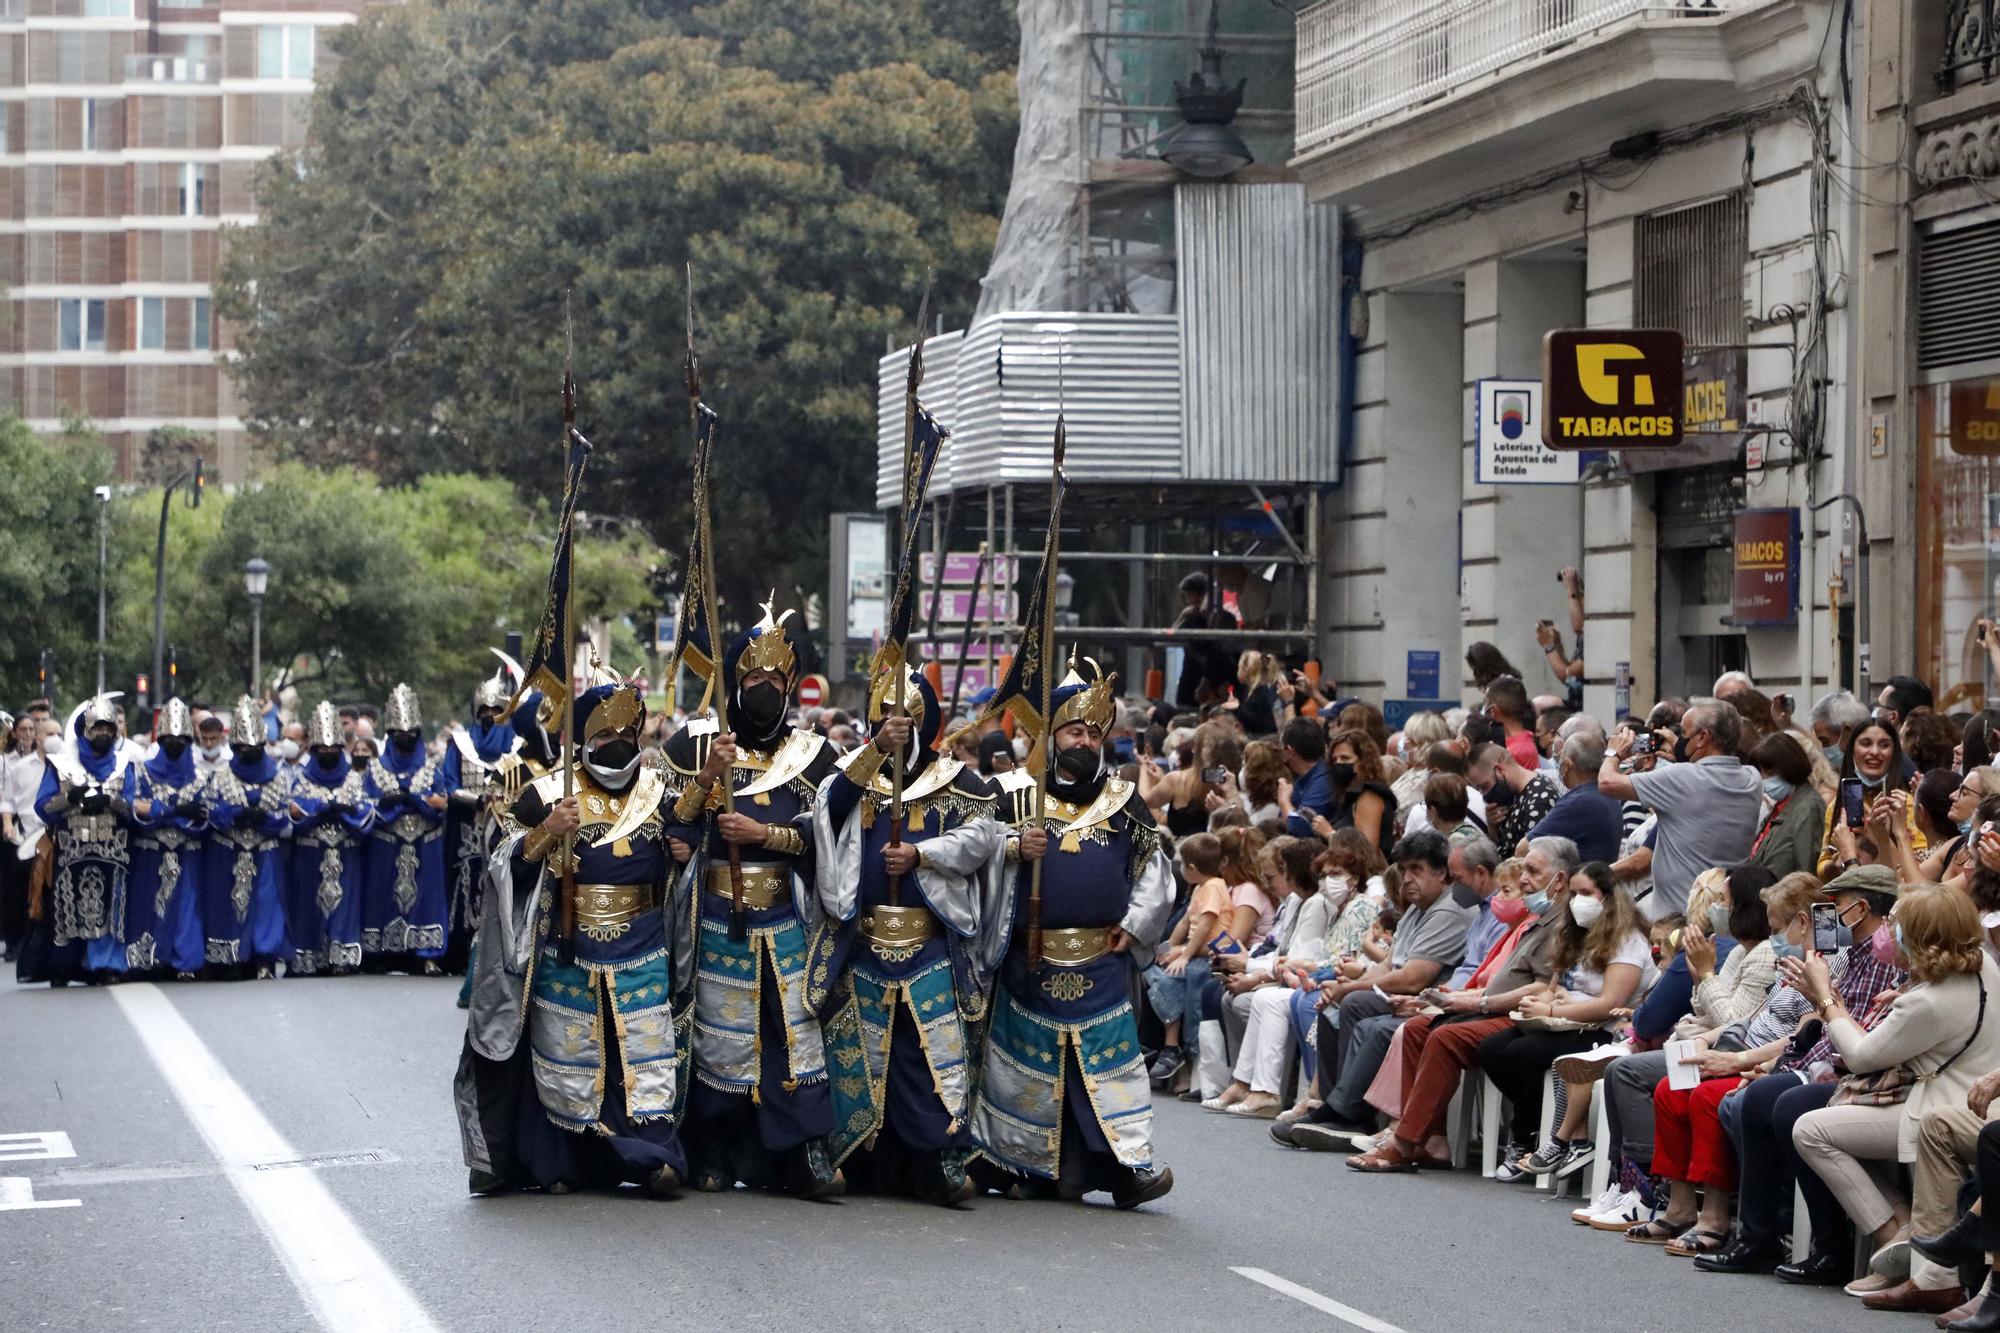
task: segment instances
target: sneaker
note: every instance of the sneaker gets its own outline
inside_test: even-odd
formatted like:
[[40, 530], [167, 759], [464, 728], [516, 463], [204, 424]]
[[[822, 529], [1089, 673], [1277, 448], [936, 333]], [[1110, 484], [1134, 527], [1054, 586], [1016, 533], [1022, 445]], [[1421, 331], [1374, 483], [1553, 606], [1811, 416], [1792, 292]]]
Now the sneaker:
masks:
[[1611, 1043], [1585, 1051], [1559, 1057], [1552, 1064], [1558, 1078], [1571, 1085], [1582, 1085], [1600, 1081], [1610, 1063], [1632, 1052], [1627, 1043]]
[[1365, 1136], [1367, 1131], [1302, 1121], [1289, 1127], [1290, 1145], [1318, 1152], [1351, 1152], [1356, 1140]]
[[1580, 1139], [1571, 1141], [1568, 1145], [1567, 1150], [1554, 1172], [1557, 1179], [1565, 1179], [1590, 1165], [1596, 1156], [1595, 1144], [1591, 1140]]
[[1392, 1135], [1386, 1130], [1380, 1133], [1360, 1136], [1353, 1139], [1353, 1146], [1356, 1153], [1364, 1155], [1373, 1151], [1391, 1139]]
[[1636, 1191], [1625, 1191], [1610, 1208], [1601, 1211], [1590, 1219], [1587, 1224], [1594, 1229], [1621, 1232], [1638, 1223], [1652, 1219], [1656, 1212], [1643, 1202]]
[[1163, 1088], [1172, 1081], [1185, 1062], [1181, 1052], [1176, 1048], [1170, 1048], [1161, 1052], [1152, 1066], [1150, 1072], [1150, 1082], [1154, 1088]]
[[1552, 1174], [1568, 1157], [1569, 1143], [1552, 1138], [1519, 1164], [1524, 1174], [1541, 1175]]
[[1617, 1183], [1613, 1181], [1596, 1199], [1573, 1211], [1570, 1216], [1572, 1221], [1580, 1225], [1587, 1225], [1592, 1217], [1614, 1209], [1620, 1202], [1626, 1192], [1622, 1190]]
[[1512, 1183], [1533, 1178], [1536, 1173], [1528, 1169], [1526, 1164], [1529, 1159], [1508, 1159], [1502, 1158], [1496, 1169], [1494, 1179], [1502, 1183]]

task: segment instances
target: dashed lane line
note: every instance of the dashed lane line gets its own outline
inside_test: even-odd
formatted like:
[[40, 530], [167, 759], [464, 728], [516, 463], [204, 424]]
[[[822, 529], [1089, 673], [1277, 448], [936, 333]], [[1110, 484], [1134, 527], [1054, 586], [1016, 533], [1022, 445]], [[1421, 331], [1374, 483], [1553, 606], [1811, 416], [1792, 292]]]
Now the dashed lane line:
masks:
[[162, 1076], [285, 1265], [286, 1270], [327, 1333], [437, 1333], [435, 1325], [418, 1302], [312, 1170], [268, 1170], [272, 1164], [299, 1160], [301, 1154], [279, 1133], [157, 986], [141, 982], [115, 987], [111, 992]]
[[1232, 1267], [1230, 1271], [1343, 1321], [1368, 1333], [1405, 1333], [1400, 1328], [1303, 1286], [1256, 1267]]

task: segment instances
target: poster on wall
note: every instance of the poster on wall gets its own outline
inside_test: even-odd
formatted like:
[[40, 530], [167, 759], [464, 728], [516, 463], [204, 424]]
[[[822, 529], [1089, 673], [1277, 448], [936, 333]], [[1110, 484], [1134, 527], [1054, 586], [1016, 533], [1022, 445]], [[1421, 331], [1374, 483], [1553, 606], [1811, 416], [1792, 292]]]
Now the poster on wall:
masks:
[[1476, 408], [1477, 416], [1475, 481], [1483, 485], [1574, 485], [1579, 481], [1582, 460], [1580, 453], [1551, 450], [1543, 443], [1541, 413], [1543, 398], [1541, 383], [1531, 380], [1483, 379], [1477, 382]]
[[1731, 622], [1738, 628], [1791, 626], [1797, 624], [1799, 571], [1800, 517], [1796, 508], [1740, 510], [1734, 524], [1734, 575]]

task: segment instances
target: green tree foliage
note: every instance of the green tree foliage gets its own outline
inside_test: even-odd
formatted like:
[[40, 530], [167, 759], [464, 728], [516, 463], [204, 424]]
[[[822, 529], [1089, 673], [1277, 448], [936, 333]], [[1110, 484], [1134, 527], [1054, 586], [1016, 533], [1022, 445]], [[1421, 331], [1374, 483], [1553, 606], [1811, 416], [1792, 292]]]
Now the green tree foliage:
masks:
[[794, 604], [823, 583], [825, 513], [873, 504], [876, 362], [888, 340], [907, 341], [926, 270], [935, 269], [939, 312], [961, 320], [974, 303], [1004, 197], [1014, 119], [1012, 6], [1005, 0], [659, 0], [637, 5], [599, 0], [418, 0], [377, 11], [330, 41], [340, 60], [315, 97], [312, 140], [299, 156], [273, 162], [258, 183], [262, 224], [234, 239], [222, 289], [223, 310], [240, 322], [245, 415], [292, 456], [323, 465], [360, 464], [399, 484], [435, 472], [497, 473], [538, 494], [556, 485], [566, 292], [570, 292], [584, 431], [596, 442], [585, 507], [638, 520], [671, 548], [685, 549], [689, 434], [681, 371], [686, 262], [694, 262], [696, 323], [708, 400], [723, 417], [715, 521], [724, 623], [742, 623], [774, 584]]
[[94, 685], [97, 590], [97, 516], [94, 488], [109, 481], [109, 460], [89, 434], [74, 433], [59, 442], [46, 442], [11, 413], [0, 420], [0, 524], [8, 539], [0, 545], [0, 603], [11, 610], [0, 618], [0, 676], [7, 688], [0, 704], [10, 710], [34, 695], [42, 650], [54, 649], [59, 681]]

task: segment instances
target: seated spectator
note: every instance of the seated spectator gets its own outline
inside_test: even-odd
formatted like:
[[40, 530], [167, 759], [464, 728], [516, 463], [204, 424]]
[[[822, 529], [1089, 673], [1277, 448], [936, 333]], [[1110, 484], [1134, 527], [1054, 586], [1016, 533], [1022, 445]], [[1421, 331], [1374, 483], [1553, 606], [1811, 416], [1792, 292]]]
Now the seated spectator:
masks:
[[1485, 712], [1502, 728], [1504, 745], [1522, 766], [1531, 769], [1540, 768], [1541, 754], [1537, 747], [1533, 728], [1534, 718], [1523, 682], [1517, 676], [1504, 676], [1486, 687], [1484, 699]]
[[1484, 837], [1484, 828], [1472, 820], [1467, 786], [1464, 778], [1452, 773], [1433, 773], [1425, 784], [1424, 799], [1425, 827], [1443, 834], [1448, 840], [1462, 833]]
[[1487, 823], [1497, 847], [1508, 856], [1523, 855], [1521, 845], [1526, 841], [1530, 830], [1552, 810], [1563, 792], [1553, 776], [1521, 764], [1503, 744], [1490, 742], [1479, 745], [1472, 753], [1468, 765], [1468, 780], [1475, 789], [1483, 788], [1487, 802]]
[[1241, 778], [1232, 776], [1231, 783], [1253, 826], [1274, 819], [1282, 821], [1283, 813], [1279, 800], [1279, 790], [1291, 778], [1280, 749], [1273, 742], [1259, 740], [1244, 747]]
[[1386, 854], [1393, 843], [1393, 797], [1384, 779], [1378, 750], [1367, 732], [1350, 729], [1337, 730], [1328, 740], [1328, 772], [1336, 792], [1323, 829], [1315, 823], [1313, 831], [1324, 837], [1335, 830], [1353, 826]]
[[1430, 830], [1409, 835], [1395, 845], [1393, 860], [1400, 875], [1404, 908], [1388, 957], [1353, 976], [1322, 983], [1320, 1028], [1317, 1039], [1318, 1081], [1325, 1103], [1307, 1119], [1324, 1131], [1308, 1135], [1306, 1122], [1294, 1126], [1295, 1143], [1324, 1150], [1346, 1146], [1347, 1136], [1369, 1132], [1364, 1095], [1397, 1023], [1387, 996], [1414, 995], [1433, 985], [1461, 960], [1472, 911], [1453, 894], [1449, 879], [1451, 850], [1446, 840]]
[[1574, 844], [1562, 838], [1531, 840], [1528, 883], [1558, 901], [1569, 919], [1558, 917], [1552, 939], [1552, 980], [1540, 993], [1528, 996], [1514, 1009], [1522, 1023], [1484, 1039], [1479, 1064], [1513, 1107], [1512, 1136], [1517, 1155], [1503, 1161], [1495, 1179], [1510, 1181], [1557, 1170], [1571, 1151], [1571, 1143], [1551, 1133], [1550, 1142], [1531, 1149], [1538, 1131], [1544, 1083], [1555, 1058], [1611, 1042], [1617, 1011], [1629, 1009], [1650, 985], [1657, 971], [1639, 911], [1603, 862], [1579, 865]]
[[1782, 1053], [1807, 1010], [1801, 994], [1774, 986], [1773, 948], [1781, 944], [1788, 952], [1810, 937], [1810, 907], [1821, 896], [1817, 880], [1801, 872], [1773, 886], [1767, 870], [1754, 865], [1738, 868], [1731, 878], [1732, 922], [1742, 946], [1759, 937], [1756, 947], [1739, 947], [1730, 957], [1746, 961], [1731, 992], [1714, 991], [1676, 1034], [1694, 1040], [1701, 1054], [1702, 1080], [1692, 1088], [1674, 1089], [1663, 1058], [1652, 1094], [1655, 1143], [1649, 1169], [1672, 1184], [1665, 1215], [1630, 1227], [1627, 1238], [1648, 1243], [1664, 1243], [1670, 1255], [1715, 1256], [1728, 1246], [1731, 1198], [1737, 1182], [1736, 1156], [1718, 1111], [1724, 1098], [1739, 1089], [1744, 1071], [1762, 1067]]
[[1280, 914], [1281, 927], [1272, 934], [1278, 947], [1243, 963], [1240, 970], [1225, 963], [1224, 1030], [1238, 1029], [1233, 1080], [1220, 1096], [1203, 1103], [1205, 1107], [1260, 1118], [1275, 1118], [1280, 1109], [1283, 1080], [1295, 1053], [1291, 1012], [1293, 995], [1314, 984], [1310, 979], [1325, 965], [1335, 903], [1320, 894], [1313, 866], [1320, 845], [1315, 840], [1286, 837], [1264, 847], [1258, 866], [1270, 890], [1297, 908]]
[[1870, 708], [1848, 691], [1835, 691], [1822, 696], [1815, 702], [1810, 719], [1810, 727], [1829, 764], [1837, 771], [1843, 766], [1847, 745], [1854, 731], [1870, 719]]
[[1920, 679], [1909, 675], [1891, 676], [1879, 693], [1874, 716], [1896, 727], [1913, 715], [1917, 710], [1935, 707], [1934, 695], [1929, 686]]
[[1182, 838], [1176, 848], [1177, 869], [1191, 893], [1187, 909], [1163, 948], [1158, 967], [1147, 971], [1148, 1001], [1165, 1029], [1163, 1048], [1150, 1073], [1154, 1085], [1177, 1092], [1192, 1078], [1188, 1063], [1199, 1022], [1198, 996], [1210, 972], [1208, 944], [1237, 918], [1227, 881], [1223, 876], [1222, 845], [1217, 836], [1204, 832]]
[[1748, 762], [1758, 768], [1768, 808], [1755, 839], [1752, 857], [1778, 878], [1800, 871], [1812, 872], [1818, 865], [1826, 818], [1825, 806], [1811, 783], [1811, 761], [1793, 733], [1777, 732], [1764, 738], [1748, 752]]
[[1138, 775], [1139, 795], [1171, 835], [1178, 838], [1207, 828], [1209, 815], [1223, 792], [1243, 762], [1243, 743], [1226, 727], [1209, 721], [1197, 729], [1179, 751], [1176, 765], [1170, 772], [1153, 760], [1141, 764]]
[[1545, 899], [1539, 913], [1523, 893], [1525, 866], [1510, 860], [1497, 871], [1492, 911], [1506, 928], [1462, 988], [1448, 990], [1433, 998], [1441, 1013], [1416, 1015], [1405, 1026], [1400, 1115], [1383, 1139], [1367, 1151], [1347, 1159], [1349, 1168], [1368, 1173], [1413, 1171], [1420, 1166], [1441, 1167], [1449, 1164], [1449, 1145], [1443, 1140], [1449, 1106], [1464, 1072], [1476, 1067], [1483, 1040], [1516, 1024], [1509, 1013], [1529, 996], [1542, 993], [1552, 976], [1550, 937], [1564, 909]]
[[[1972, 769], [1962, 778], [1951, 769], [1938, 769], [1922, 774], [1913, 793], [1893, 792], [1873, 810], [1869, 829], [1871, 838], [1881, 849], [1881, 860], [1895, 868], [1904, 881], [1914, 883], [1947, 881], [1965, 876], [1971, 863], [1972, 841], [1970, 834], [1980, 804], [1989, 790], [2000, 791], [2000, 783], [1991, 781], [2000, 771]], [[1900, 833], [1911, 822], [1928, 846], [1921, 852], [1914, 851]]]
[[1406, 768], [1390, 786], [1398, 811], [1406, 810], [1421, 802], [1422, 787], [1431, 766], [1431, 751], [1433, 746], [1440, 746], [1451, 739], [1451, 730], [1447, 727], [1441, 714], [1428, 710], [1410, 715], [1402, 730]]
[[[1885, 1192], [1864, 1162], [1914, 1162], [1918, 1127], [1927, 1111], [1963, 1104], [1976, 1078], [2000, 1066], [2000, 1015], [1988, 1015], [1989, 1003], [2000, 1002], [2000, 970], [1981, 948], [1977, 915], [1967, 896], [1944, 885], [1924, 885], [1904, 892], [1894, 910], [1898, 955], [1911, 977], [1871, 1032], [1847, 1012], [1824, 959], [1814, 954], [1784, 962], [1786, 976], [1814, 1003], [1847, 1073], [1831, 1105], [1802, 1115], [1793, 1128], [1793, 1142], [1819, 1187], [1805, 1189], [1817, 1248], [1842, 1229], [1838, 1208], [1876, 1251], [1908, 1233], [1909, 1209], [1899, 1191]], [[1870, 1309], [1944, 1313], [1964, 1301], [1955, 1275], [1917, 1257], [1904, 1280], [1874, 1272], [1848, 1287]], [[1903, 1094], [1901, 1102], [1883, 1102], [1891, 1088]]]
[[1286, 817], [1288, 832], [1301, 837], [1317, 836], [1316, 821], [1330, 820], [1336, 790], [1328, 769], [1326, 732], [1316, 719], [1296, 718], [1286, 724], [1279, 738], [1281, 754], [1292, 777], [1289, 789], [1281, 786], [1277, 800]]
[[[1887, 722], [1872, 719], [1856, 730], [1850, 738], [1840, 776], [1843, 782], [1857, 779], [1862, 785], [1864, 820], [1877, 801], [1898, 786], [1905, 762], [1896, 728]], [[1862, 861], [1861, 830], [1848, 824], [1838, 799], [1826, 809], [1823, 850], [1818, 867], [1822, 879]], [[1912, 851], [1922, 851], [1928, 844], [1915, 827], [1913, 811], [1905, 810], [1904, 827]]]
[[1558, 758], [1558, 779], [1565, 791], [1553, 807], [1530, 831], [1528, 837], [1568, 837], [1586, 861], [1609, 862], [1618, 859], [1623, 817], [1621, 802], [1600, 790], [1597, 779], [1606, 753], [1602, 737], [1579, 733], [1564, 741]]

